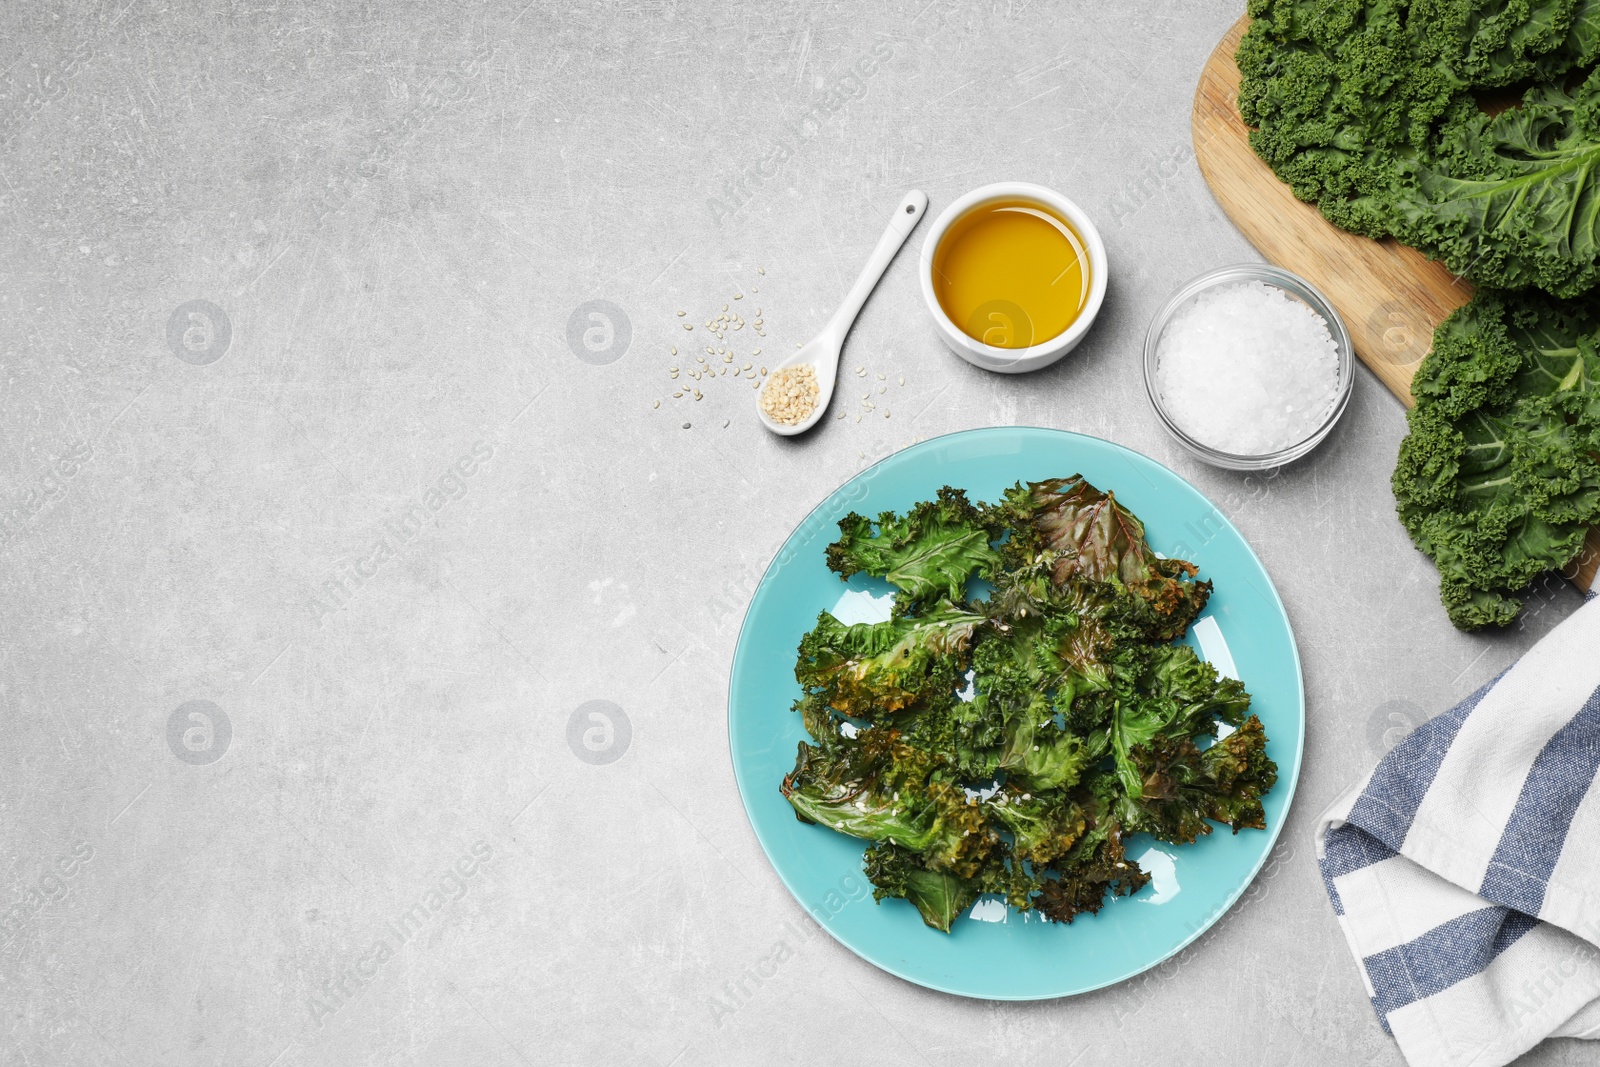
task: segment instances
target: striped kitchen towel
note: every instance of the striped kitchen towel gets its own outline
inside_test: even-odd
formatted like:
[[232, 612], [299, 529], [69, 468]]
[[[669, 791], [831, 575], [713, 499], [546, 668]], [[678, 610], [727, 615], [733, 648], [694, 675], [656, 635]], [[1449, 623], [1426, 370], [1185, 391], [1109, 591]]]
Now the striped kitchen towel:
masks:
[[1499, 1067], [1551, 1036], [1600, 1039], [1600, 692], [1600, 597], [1589, 601], [1530, 650], [1520, 661], [1455, 708], [1423, 724], [1388, 754], [1362, 783], [1335, 803], [1318, 821], [1317, 853], [1334, 911], [1362, 971], [1373, 1005], [1412, 1067]]

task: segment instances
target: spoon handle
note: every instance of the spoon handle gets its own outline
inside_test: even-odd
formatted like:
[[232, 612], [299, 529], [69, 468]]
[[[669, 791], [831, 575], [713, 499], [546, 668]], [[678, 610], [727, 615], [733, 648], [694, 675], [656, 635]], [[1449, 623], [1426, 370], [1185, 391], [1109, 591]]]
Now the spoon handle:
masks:
[[904, 195], [891, 216], [885, 230], [871, 256], [839, 308], [829, 321], [824, 332], [830, 336], [836, 344], [841, 344], [868, 297], [911, 232], [926, 212], [928, 198], [920, 190], [912, 189]]

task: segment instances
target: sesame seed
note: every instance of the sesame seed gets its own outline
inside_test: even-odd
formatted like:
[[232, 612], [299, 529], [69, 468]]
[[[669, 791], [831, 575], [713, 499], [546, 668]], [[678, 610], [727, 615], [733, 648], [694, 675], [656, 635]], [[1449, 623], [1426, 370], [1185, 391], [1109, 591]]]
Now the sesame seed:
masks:
[[877, 380], [881, 381], [885, 380], [886, 376], [879, 372], [876, 376]]
[[765, 272], [763, 267], [757, 266], [756, 270], [759, 275], [764, 275]]
[[736, 293], [732, 299], [737, 300], [743, 299], [743, 293]]
[[676, 346], [671, 346], [671, 355], [678, 355], [678, 350]]
[[815, 367], [810, 364], [800, 364], [780, 369], [761, 391], [760, 407], [770, 420], [787, 425], [797, 425], [807, 419], [815, 411], [820, 394]]
[[682, 429], [687, 430], [691, 428], [691, 422], [684, 422], [682, 425]]
[[658, 409], [660, 406], [660, 400], [658, 399], [654, 401], [652, 405], [653, 409]]
[[905, 384], [905, 379], [902, 375], [898, 380], [898, 384], [903, 387]]
[[687, 331], [692, 331], [694, 328], [693, 324], [687, 323], [683, 323], [683, 328]]
[[723, 304], [721, 310], [725, 312], [728, 310], [728, 304]]
[[686, 311], [682, 310], [676, 312], [677, 316], [681, 318], [686, 316]]

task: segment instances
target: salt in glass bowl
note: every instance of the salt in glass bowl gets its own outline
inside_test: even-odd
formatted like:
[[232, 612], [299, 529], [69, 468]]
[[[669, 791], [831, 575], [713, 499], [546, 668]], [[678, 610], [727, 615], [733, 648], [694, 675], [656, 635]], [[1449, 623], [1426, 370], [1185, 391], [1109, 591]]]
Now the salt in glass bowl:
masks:
[[[1205, 462], [1227, 469], [1250, 471], [1273, 469], [1304, 457], [1326, 438], [1347, 408], [1354, 381], [1354, 350], [1344, 322], [1329, 302], [1313, 285], [1293, 273], [1266, 264], [1240, 264], [1209, 271], [1182, 285], [1156, 313], [1147, 332], [1144, 349], [1144, 384], [1151, 404], [1164, 427], [1183, 446]], [[1337, 348], [1337, 379], [1335, 400], [1323, 422], [1305, 438], [1279, 451], [1260, 454], [1237, 454], [1223, 451], [1197, 440], [1172, 416], [1162, 395], [1158, 376], [1161, 340], [1174, 315], [1203, 292], [1226, 285], [1259, 280], [1308, 306], [1325, 321]]]

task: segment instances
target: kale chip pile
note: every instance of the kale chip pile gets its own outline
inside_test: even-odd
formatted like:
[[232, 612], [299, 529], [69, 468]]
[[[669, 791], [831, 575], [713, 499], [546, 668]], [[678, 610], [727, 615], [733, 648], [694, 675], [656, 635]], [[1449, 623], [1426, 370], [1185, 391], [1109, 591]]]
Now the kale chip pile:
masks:
[[1570, 565], [1600, 513], [1600, 144], [1600, 0], [1250, 0], [1252, 23], [1236, 53], [1242, 77], [1238, 104], [1254, 149], [1297, 194], [1342, 228], [1373, 237], [1393, 236], [1486, 288], [1440, 327], [1411, 387], [1416, 400], [1392, 482], [1400, 517], [1414, 541], [1439, 567], [1441, 598], [1455, 626], [1469, 630], [1512, 623], [1522, 608], [1519, 592], [1542, 573]]
[[[1212, 831], [1209, 820], [1239, 828], [1265, 828], [1261, 798], [1276, 782], [1276, 766], [1265, 754], [1266, 738], [1241, 682], [1220, 676], [1187, 646], [1175, 644], [1203, 609], [1211, 590], [1190, 563], [1156, 556], [1138, 519], [1108, 494], [1076, 477], [1015, 486], [995, 505], [972, 505], [962, 490], [946, 488], [905, 515], [846, 516], [826, 559], [843, 580], [858, 572], [884, 578], [898, 590], [891, 619], [847, 626], [825, 611], [800, 644], [795, 674], [805, 693], [794, 705], [809, 735], [781, 789], [800, 819], [869, 841], [864, 868], [879, 900], [899, 896], [915, 905], [926, 924], [944, 932], [983, 893], [1063, 923], [1100, 908], [1109, 895], [1132, 895], [1150, 879], [1125, 852], [1128, 834], [1145, 833], [1171, 844], [1187, 844]], [[986, 599], [966, 599], [966, 584], [976, 576], [991, 585]]]

